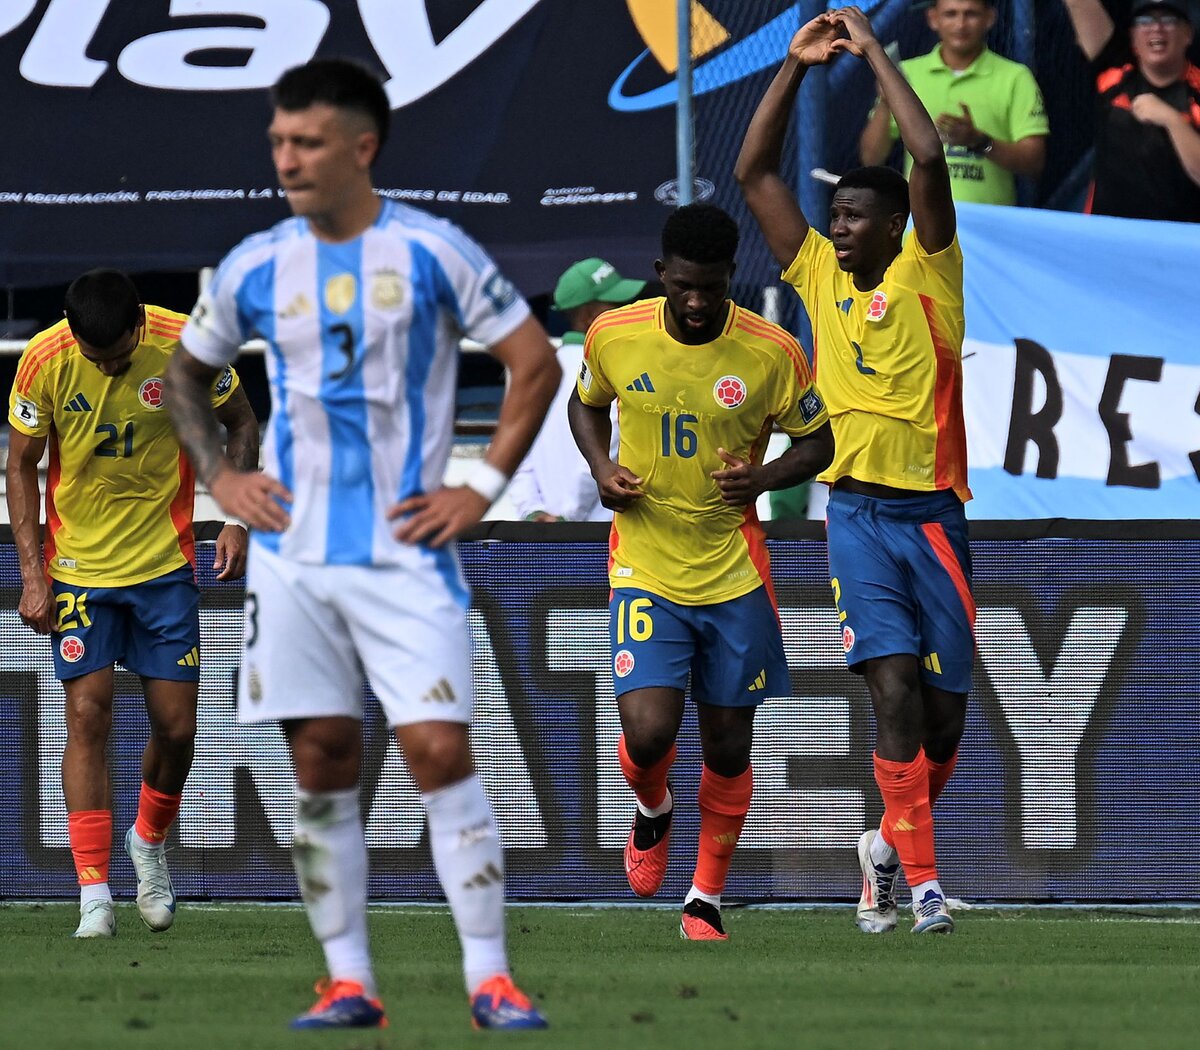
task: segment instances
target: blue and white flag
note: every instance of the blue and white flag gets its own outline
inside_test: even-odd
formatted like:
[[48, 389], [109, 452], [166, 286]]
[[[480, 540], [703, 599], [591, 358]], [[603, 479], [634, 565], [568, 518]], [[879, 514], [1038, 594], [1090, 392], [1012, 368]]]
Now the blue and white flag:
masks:
[[972, 518], [1200, 518], [1200, 226], [981, 205], [958, 205], [959, 232], [965, 263], [964, 409], [968, 435]]

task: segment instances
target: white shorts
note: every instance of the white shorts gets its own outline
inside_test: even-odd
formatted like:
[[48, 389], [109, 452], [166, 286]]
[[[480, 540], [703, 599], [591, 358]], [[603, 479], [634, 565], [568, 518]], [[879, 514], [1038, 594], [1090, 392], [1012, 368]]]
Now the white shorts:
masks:
[[362, 718], [364, 673], [391, 726], [430, 721], [470, 722], [473, 703], [472, 653], [466, 612], [435, 566], [383, 567], [302, 564], [282, 557], [258, 544], [250, 544], [242, 657], [238, 695], [239, 722], [250, 723], [330, 716]]

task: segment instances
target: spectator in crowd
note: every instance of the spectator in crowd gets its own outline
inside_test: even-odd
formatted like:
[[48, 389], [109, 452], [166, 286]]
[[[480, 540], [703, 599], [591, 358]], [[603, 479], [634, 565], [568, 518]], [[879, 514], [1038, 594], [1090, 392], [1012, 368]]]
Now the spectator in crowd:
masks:
[[[567, 406], [581, 368], [585, 333], [596, 318], [617, 306], [633, 302], [643, 291], [647, 282], [623, 278], [611, 264], [595, 257], [573, 263], [560, 277], [554, 291], [553, 307], [566, 315], [569, 327], [556, 354], [562, 370], [562, 382], [535, 442], [511, 480], [508, 493], [519, 519], [538, 522], [611, 520], [612, 513], [601, 505], [595, 482], [572, 437], [567, 416]], [[616, 459], [618, 440], [614, 411], [611, 456]]]
[[1098, 111], [1092, 188], [1085, 210], [1091, 214], [1200, 223], [1200, 69], [1188, 60], [1187, 52], [1195, 32], [1186, 0], [1133, 0], [1128, 36], [1119, 33], [1100, 0], [1064, 0], [1081, 50], [1092, 66], [1096, 81]]
[[[1012, 205], [1016, 203], [1015, 175], [1039, 177], [1045, 162], [1045, 141], [1049, 130], [1042, 95], [1029, 68], [999, 56], [986, 47], [986, 37], [997, 19], [993, 0], [938, 0], [925, 12], [931, 29], [937, 34], [939, 43], [926, 55], [900, 62], [900, 69], [935, 122], [946, 152], [955, 201]], [[883, 164], [900, 134], [889, 107], [882, 100], [877, 103], [860, 138], [861, 162], [867, 166]], [[905, 175], [911, 174], [912, 158], [905, 154]]]

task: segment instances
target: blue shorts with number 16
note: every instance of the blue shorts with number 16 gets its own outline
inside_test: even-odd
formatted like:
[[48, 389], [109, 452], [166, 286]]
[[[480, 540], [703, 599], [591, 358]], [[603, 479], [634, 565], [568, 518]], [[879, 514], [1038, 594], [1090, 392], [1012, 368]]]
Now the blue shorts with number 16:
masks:
[[767, 698], [792, 695], [778, 614], [766, 586], [761, 586], [750, 593], [725, 602], [687, 607], [641, 589], [623, 588], [612, 592], [610, 599], [610, 631], [614, 692], [617, 696], [645, 687], [666, 687], [685, 691], [690, 673], [693, 701], [724, 707], [758, 706]]

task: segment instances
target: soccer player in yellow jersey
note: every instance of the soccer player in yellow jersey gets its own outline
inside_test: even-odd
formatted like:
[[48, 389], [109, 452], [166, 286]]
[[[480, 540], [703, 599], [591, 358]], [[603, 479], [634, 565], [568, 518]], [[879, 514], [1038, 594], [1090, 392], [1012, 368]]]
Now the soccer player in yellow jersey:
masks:
[[[23, 623], [52, 638], [55, 672], [64, 687], [67, 736], [62, 768], [70, 844], [81, 889], [81, 919], [75, 937], [113, 937], [116, 926], [107, 879], [113, 826], [106, 752], [114, 694], [114, 664], [118, 662], [141, 677], [152, 733], [143, 753], [143, 778], [136, 820], [124, 839], [138, 880], [137, 903], [142, 918], [152, 930], [165, 931], [174, 920], [175, 896], [164, 858], [164, 839], [176, 815], [192, 758], [198, 694], [199, 594], [194, 578], [193, 473], [173, 433], [163, 400], [163, 375], [187, 317], [142, 303], [130, 278], [114, 270], [95, 270], [80, 277], [66, 290], [65, 319], [32, 339], [21, 357], [10, 397], [7, 501], [24, 584], [18, 610]], [[227, 432], [228, 455], [248, 468], [258, 467], [258, 426], [235, 372], [227, 369], [214, 383], [211, 396]], [[214, 566], [220, 579], [238, 579], [245, 569], [247, 537], [243, 526], [228, 523], [218, 536]], [[40, 545], [38, 465], [48, 444], [50, 452], [45, 498], [46, 530]]]
[[[931, 807], [952, 772], [963, 726], [974, 657], [971, 569], [963, 504], [969, 497], [961, 392], [963, 320], [962, 262], [947, 164], [937, 129], [907, 81], [888, 58], [860, 9], [849, 7], [818, 16], [801, 28], [750, 123], [734, 173], [784, 275], [803, 299], [814, 329], [815, 367], [836, 436], [836, 459], [819, 479], [831, 483], [827, 527], [830, 567], [844, 650], [851, 670], [864, 675], [878, 723], [874, 767], [884, 806], [882, 826], [861, 836], [858, 851], [864, 882], [856, 920], [865, 933], [883, 933], [896, 927], [895, 880], [901, 865], [913, 894], [914, 932], [950, 932], [953, 926], [937, 874]], [[891, 169], [872, 167], [848, 172], [834, 189], [828, 239], [812, 229], [779, 173], [779, 159], [793, 102], [806, 69], [845, 53], [867, 60], [913, 159], [910, 184]], [[903, 241], [911, 201], [912, 235]]]
[[[606, 507], [615, 511], [610, 542], [610, 627], [614, 684], [622, 730], [618, 751], [621, 768], [638, 802], [624, 857], [629, 886], [641, 897], [656, 894], [666, 873], [673, 798], [668, 782], [690, 673], [704, 762], [698, 793], [700, 832], [693, 885], [684, 902], [680, 933], [687, 939], [724, 940], [720, 897], [752, 796], [750, 758], [754, 712], [765, 699], [791, 693], [764, 537], [753, 506], [759, 494], [805, 481], [830, 463], [834, 446], [828, 418], [800, 345], [786, 331], [727, 299], [739, 236], [735, 221], [715, 206], [696, 204], [675, 210], [662, 232], [662, 258], [655, 265], [666, 295], [608, 312], [591, 325], [575, 394], [569, 405], [570, 424]], [[774, 425], [793, 437], [791, 448], [766, 464], [763, 455]], [[617, 460], [610, 459], [610, 403], [617, 400], [620, 436]]]

